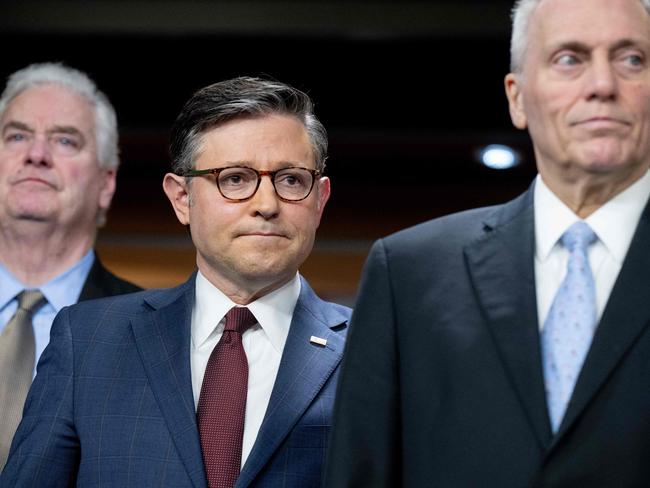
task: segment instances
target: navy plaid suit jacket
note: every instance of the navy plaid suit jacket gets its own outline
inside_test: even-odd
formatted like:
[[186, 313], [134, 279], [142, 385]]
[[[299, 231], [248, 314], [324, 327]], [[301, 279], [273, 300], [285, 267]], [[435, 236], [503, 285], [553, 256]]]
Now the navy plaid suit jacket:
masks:
[[[194, 280], [193, 276], [188, 282], [174, 289], [148, 291], [82, 303], [62, 310], [53, 324], [50, 344], [39, 361], [38, 372], [27, 400], [23, 420], [14, 439], [9, 459], [0, 479], [0, 487], [60, 487], [64, 486], [147, 487], [206, 487], [192, 393], [190, 363], [190, 335], [191, 313], [194, 300]], [[273, 392], [255, 444], [237, 482], [237, 487], [315, 487], [320, 485], [321, 471], [331, 419], [331, 411], [350, 309], [320, 300], [303, 279], [302, 285]], [[326, 346], [310, 343], [311, 335], [327, 339]]]

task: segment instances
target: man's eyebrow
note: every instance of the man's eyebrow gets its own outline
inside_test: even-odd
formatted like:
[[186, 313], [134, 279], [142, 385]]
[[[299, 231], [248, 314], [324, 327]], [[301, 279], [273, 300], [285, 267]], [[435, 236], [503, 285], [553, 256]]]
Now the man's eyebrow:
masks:
[[2, 127], [2, 133], [4, 134], [7, 130], [11, 129], [20, 130], [32, 133], [34, 132], [34, 129], [27, 125], [27, 124], [17, 121], [12, 120], [8, 122]]
[[550, 51], [554, 53], [563, 50], [568, 50], [578, 52], [588, 52], [592, 49], [586, 44], [578, 41], [565, 41], [563, 42], [559, 42], [553, 45]]
[[74, 126], [59, 126], [57, 125], [48, 130], [47, 133], [48, 135], [57, 134], [66, 134], [74, 137], [78, 139], [79, 146], [81, 147], [85, 146], [86, 142], [86, 138], [80, 130]]
[[[48, 134], [57, 133], [61, 133], [81, 136], [79, 137], [84, 138], [83, 133], [77, 128], [73, 126], [57, 126], [59, 125], [53, 127], [47, 131]], [[6, 123], [2, 129], [3, 133], [9, 129], [15, 129], [33, 133], [36, 131], [28, 125], [22, 122], [13, 120]]]
[[[568, 50], [578, 52], [589, 52], [593, 49], [589, 45], [579, 41], [567, 41], [563, 42], [559, 42], [552, 46], [551, 52], [557, 52], [563, 50]], [[641, 48], [648, 45], [649, 43], [638, 39], [628, 38], [617, 40], [609, 49], [609, 51], [615, 51], [630, 47], [637, 47]]]
[[636, 47], [642, 49], [648, 49], [648, 41], [643, 41], [635, 39], [630, 38], [626, 38], [618, 41], [612, 46], [611, 51], [615, 51], [626, 48], [632, 47]]
[[[251, 161], [247, 160], [230, 160], [223, 162], [221, 167], [245, 167], [253, 169], [255, 163]], [[297, 161], [283, 160], [271, 163], [275, 165], [282, 166], [278, 169], [282, 169], [292, 167], [299, 167], [303, 164]]]
[[57, 133], [63, 133], [73, 135], [77, 135], [83, 138], [84, 137], [81, 131], [75, 127], [73, 126], [59, 126], [57, 125], [48, 130], [47, 131], [48, 134]]

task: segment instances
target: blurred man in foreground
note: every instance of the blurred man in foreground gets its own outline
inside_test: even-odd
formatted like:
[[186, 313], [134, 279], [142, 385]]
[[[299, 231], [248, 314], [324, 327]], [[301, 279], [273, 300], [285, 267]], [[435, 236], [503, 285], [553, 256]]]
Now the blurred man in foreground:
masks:
[[429, 222], [378, 241], [368, 259], [341, 375], [327, 472], [329, 488], [362, 487], [631, 487], [650, 486], [650, 210], [647, 206], [650, 186], [650, 4], [639, 0], [522, 0], [515, 5], [512, 41], [512, 71], [504, 81], [515, 127], [528, 130], [533, 143], [539, 175], [526, 193], [505, 205], [468, 211]]

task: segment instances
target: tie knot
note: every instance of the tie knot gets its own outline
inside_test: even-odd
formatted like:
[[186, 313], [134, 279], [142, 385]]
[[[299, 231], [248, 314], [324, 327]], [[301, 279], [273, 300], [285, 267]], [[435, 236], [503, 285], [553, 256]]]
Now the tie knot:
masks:
[[45, 304], [46, 300], [42, 293], [38, 290], [24, 290], [17, 296], [18, 302], [18, 308], [23, 310], [31, 314], [37, 310]]
[[596, 239], [596, 235], [587, 223], [583, 221], [577, 221], [566, 230], [561, 239], [562, 245], [572, 253], [576, 248], [583, 251], [585, 251]]
[[233, 331], [242, 334], [250, 327], [258, 321], [248, 308], [244, 307], [234, 307], [229, 310], [225, 316], [225, 326], [224, 331]]

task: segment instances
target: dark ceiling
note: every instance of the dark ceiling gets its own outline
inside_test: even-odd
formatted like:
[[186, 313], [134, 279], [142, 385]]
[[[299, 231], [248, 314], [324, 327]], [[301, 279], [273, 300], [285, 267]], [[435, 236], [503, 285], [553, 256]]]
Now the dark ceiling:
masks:
[[[136, 193], [142, 198], [160, 198], [160, 178], [167, 168], [167, 130], [184, 101], [199, 87], [236, 75], [267, 75], [294, 85], [310, 93], [331, 138], [329, 170], [337, 188], [331, 206], [363, 216], [370, 199], [375, 212], [398, 215], [396, 223], [376, 231], [380, 233], [450, 211], [505, 200], [527, 186], [534, 173], [527, 136], [511, 127], [503, 87], [503, 77], [508, 71], [509, 1], [418, 2], [376, 1], [237, 1], [83, 0], [53, 1], [24, 0], [4, 2], [0, 25], [3, 60], [0, 78], [34, 61], [57, 60], [87, 71], [115, 104], [121, 126], [123, 166], [120, 176], [122, 206]], [[523, 167], [503, 172], [482, 168], [474, 158], [481, 145], [495, 142], [510, 143], [524, 154]]]

